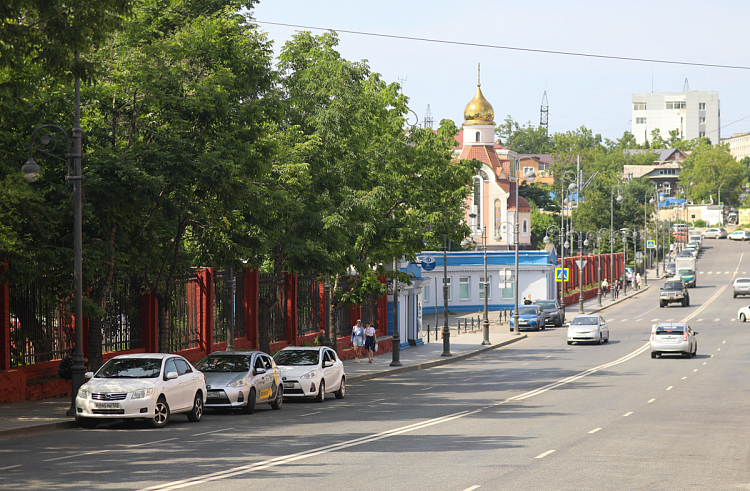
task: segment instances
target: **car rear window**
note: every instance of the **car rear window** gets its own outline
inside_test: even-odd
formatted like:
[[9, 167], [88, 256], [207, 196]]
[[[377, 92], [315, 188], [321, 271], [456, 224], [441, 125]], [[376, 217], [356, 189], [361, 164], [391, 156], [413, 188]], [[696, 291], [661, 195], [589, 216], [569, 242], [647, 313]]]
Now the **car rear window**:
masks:
[[209, 356], [200, 361], [196, 366], [198, 370], [206, 372], [245, 372], [250, 370], [251, 366], [251, 356], [243, 355], [209, 355]]
[[548, 308], [546, 309], [552, 308], [556, 308], [556, 306], [555, 302], [547, 301], [539, 301], [535, 303], [542, 308]]
[[526, 306], [524, 307], [519, 307], [519, 315], [537, 315], [538, 313], [537, 308], [535, 307]]
[[277, 365], [286, 366], [294, 366], [317, 365], [319, 361], [319, 350], [281, 350], [274, 356], [274, 360]]
[[736, 280], [736, 283], [750, 283], [750, 278], [741, 278]]

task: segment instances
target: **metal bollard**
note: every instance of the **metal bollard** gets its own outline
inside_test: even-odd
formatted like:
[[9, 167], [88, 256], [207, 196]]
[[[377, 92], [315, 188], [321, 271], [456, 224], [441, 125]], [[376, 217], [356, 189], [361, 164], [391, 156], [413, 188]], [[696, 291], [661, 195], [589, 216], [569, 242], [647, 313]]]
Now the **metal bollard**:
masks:
[[472, 316], [471, 320], [472, 330], [472, 334], [474, 331], [474, 319]]
[[430, 343], [430, 326], [431, 325], [427, 324], [427, 342]]

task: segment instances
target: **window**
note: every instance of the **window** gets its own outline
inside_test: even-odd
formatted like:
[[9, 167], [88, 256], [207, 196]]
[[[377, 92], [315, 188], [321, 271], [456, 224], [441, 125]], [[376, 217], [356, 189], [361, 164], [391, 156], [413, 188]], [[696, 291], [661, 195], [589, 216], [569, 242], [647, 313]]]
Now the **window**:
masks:
[[686, 105], [686, 101], [667, 101], [666, 104], [666, 109], [685, 109]]
[[174, 359], [169, 359], [171, 360], [168, 360], [165, 366], [164, 377], [165, 380], [167, 380], [166, 376], [171, 372], [178, 372], [175, 363]]
[[481, 177], [478, 176], [474, 178], [473, 204], [476, 208], [476, 215], [477, 215], [475, 219], [477, 224], [482, 224], [481, 209], [482, 209], [481, 202], [481, 193], [482, 181]]
[[646, 118], [644, 117], [638, 117], [640, 118], [636, 118], [636, 124], [646, 124]]
[[451, 282], [451, 277], [446, 277], [448, 278], [443, 278], [444, 286], [445, 288], [447, 285], [447, 297], [448, 301], [452, 301]]
[[706, 120], [706, 118], [704, 117], [700, 117], [699, 120], [699, 124], [705, 124]]
[[644, 102], [638, 102], [634, 103], [634, 110], [646, 110], [646, 103]]
[[524, 220], [523, 223], [523, 232], [524, 234], [527, 233], [527, 220]]
[[178, 370], [178, 374], [181, 375], [188, 373], [192, 371], [187, 363], [183, 360], [179, 359], [175, 359], [175, 364]]
[[476, 140], [474, 141], [479, 142], [481, 141], [481, 134], [478, 130], [475, 135]]
[[423, 287], [423, 302], [426, 303], [430, 303], [430, 285]]
[[469, 300], [470, 292], [470, 288], [469, 277], [460, 277], [459, 282], [459, 300]]
[[704, 103], [699, 103], [699, 110], [705, 110], [705, 108], [706, 104]]
[[525, 166], [527, 167], [523, 167], [523, 172], [524, 176], [528, 173], [534, 171], [534, 167], [532, 166]]
[[515, 274], [513, 270], [506, 269], [500, 272], [500, 277], [501, 299], [514, 299], [514, 289], [513, 291]]
[[705, 137], [706, 133], [704, 130], [703, 132], [699, 132], [699, 137]]
[[487, 283], [487, 294], [488, 292], [487, 298], [491, 300], [492, 282], [492, 276], [487, 277], [487, 281], [484, 276], [480, 276], [479, 293], [479, 299], [484, 301], [485, 285], [485, 280]]

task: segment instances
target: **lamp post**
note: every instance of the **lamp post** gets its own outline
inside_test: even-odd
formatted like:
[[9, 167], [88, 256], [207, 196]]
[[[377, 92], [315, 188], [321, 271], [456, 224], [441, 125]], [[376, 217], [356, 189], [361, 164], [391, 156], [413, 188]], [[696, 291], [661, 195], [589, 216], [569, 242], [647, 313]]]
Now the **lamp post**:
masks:
[[[581, 250], [580, 259], [578, 264], [579, 276], [579, 313], [584, 313], [583, 302], [583, 257], [585, 250], [584, 248], [588, 246], [589, 244], [588, 240], [584, 232], [580, 232], [570, 231], [571, 240], [575, 240], [572, 238], [577, 238], [579, 242], [579, 250]], [[565, 246], [567, 247], [569, 244], [566, 239]]]
[[444, 235], [444, 243], [443, 247], [444, 255], [444, 271], [443, 292], [444, 314], [443, 339], [443, 353], [440, 355], [446, 357], [453, 356], [450, 352], [450, 336], [449, 325], [448, 302], [447, 266], [447, 251], [449, 247], [449, 242], [446, 235]]
[[[578, 191], [577, 182], [577, 174], [572, 171], [564, 171], [560, 177], [561, 183], [561, 217], [560, 234], [565, 235], [565, 207], [569, 202], [565, 192], [565, 183], [570, 182], [568, 188], [568, 193], [575, 193]], [[564, 269], [565, 265], [564, 260], [565, 258], [565, 249], [562, 245], [563, 240], [561, 240], [561, 264]], [[572, 208], [571, 210], [571, 216], [572, 214]]]
[[[546, 230], [545, 236], [543, 240], [545, 244], [551, 243], [550, 234], [550, 230], [556, 230], [558, 234], [553, 234], [553, 237], [560, 237], [560, 247], [564, 252], [564, 247], [563, 243], [564, 239], [564, 235], [562, 233], [560, 228], [555, 225], [550, 225]], [[564, 307], [564, 294], [563, 290], [564, 280], [560, 283], [563, 283], [558, 290], [559, 290], [559, 305]], [[562, 261], [561, 266], [564, 272], [565, 267], [564, 262]]]
[[[483, 329], [483, 338], [482, 345], [490, 345], [489, 334], [488, 303], [488, 286], [489, 284], [487, 266], [487, 230], [486, 226], [477, 225], [477, 230], [481, 233], [481, 237], [483, 251], [484, 267], [484, 279], [483, 283], [484, 301], [484, 310], [482, 323]], [[461, 242], [461, 247], [466, 248], [473, 243], [475, 243], [473, 237], [471, 241], [467, 239]], [[470, 218], [474, 218], [477, 216], [470, 213]]]
[[[514, 333], [520, 336], [519, 321], [519, 311], [518, 307], [519, 301], [519, 293], [518, 289], [519, 275], [519, 236], [520, 238], [519, 222], [520, 208], [519, 210], [520, 179], [518, 175], [519, 163], [517, 159], [515, 162], [516, 177], [511, 177], [510, 181], [516, 183], [515, 196], [515, 209], [514, 220], [515, 224], [514, 231], [514, 245], [515, 279], [514, 298], [515, 302], [514, 309]], [[533, 183], [537, 177], [532, 169], [523, 176], [528, 183]]]
[[[82, 274], [82, 169], [82, 129], [80, 125], [80, 78], [76, 76], [74, 90], [74, 124], [71, 137], [58, 125], [46, 124], [35, 129], [31, 136], [29, 147], [29, 158], [21, 169], [27, 182], [32, 182], [36, 180], [40, 172], [40, 168], [33, 158], [34, 149], [67, 163], [68, 169], [67, 181], [72, 181], [74, 189], [74, 311], [75, 346], [71, 371], [71, 406], [67, 413], [68, 416], [75, 416], [75, 401], [79, 388], [85, 381], [85, 369], [83, 351]], [[51, 152], [55, 151], [56, 142], [53, 132], [60, 132], [66, 139], [66, 148], [65, 159]], [[37, 134], [44, 129], [48, 129], [53, 131], [40, 137], [40, 143], [44, 146], [52, 144], [49, 151], [36, 145]], [[75, 60], [77, 65], [80, 58], [79, 53], [76, 52]]]
[[[614, 275], [614, 248], [613, 250], [614, 237], [613, 208], [615, 199], [620, 205], [624, 200], [624, 199], [621, 193], [619, 184], [616, 185], [611, 188], [611, 211], [610, 242], [610, 275]], [[614, 288], [610, 287], [611, 293], [611, 300], [615, 300], [615, 293]], [[615, 198], [614, 189], [617, 188], [618, 192], [616, 200]], [[610, 283], [611, 283], [614, 278], [610, 278]]]
[[609, 229], [601, 229], [598, 231], [589, 231], [586, 233], [587, 237], [596, 237], [596, 247], [598, 251], [597, 264], [597, 279], [598, 285], [597, 298], [598, 306], [601, 307], [602, 306], [601, 299], [602, 295], [601, 278], [601, 240], [604, 235], [609, 233]]
[[331, 346], [330, 329], [330, 298], [331, 288], [330, 277], [330, 273], [326, 273], [326, 279], [324, 285], [324, 338], [322, 344], [325, 346]]

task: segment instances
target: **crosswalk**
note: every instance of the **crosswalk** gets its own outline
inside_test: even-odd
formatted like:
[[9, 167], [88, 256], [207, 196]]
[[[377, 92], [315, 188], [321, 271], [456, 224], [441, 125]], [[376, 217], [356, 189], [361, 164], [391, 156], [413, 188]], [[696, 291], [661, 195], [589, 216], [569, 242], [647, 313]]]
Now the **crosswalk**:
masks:
[[[707, 271], [700, 271], [699, 269], [698, 274], [701, 275], [713, 275], [711, 274], [719, 275], [723, 275], [721, 274], [727, 275], [734, 274], [734, 272], [727, 271], [723, 272], [719, 271], [715, 272], [711, 271], [705, 272]], [[747, 274], [746, 270], [741, 272], [742, 276]]]

